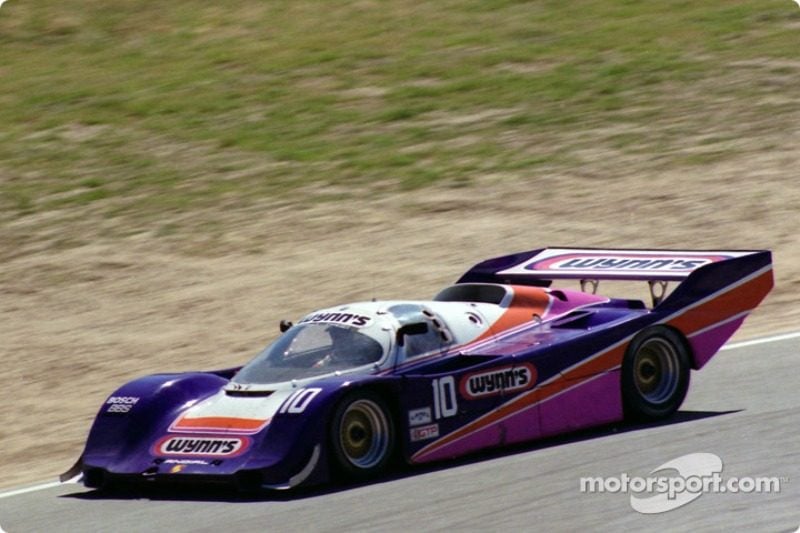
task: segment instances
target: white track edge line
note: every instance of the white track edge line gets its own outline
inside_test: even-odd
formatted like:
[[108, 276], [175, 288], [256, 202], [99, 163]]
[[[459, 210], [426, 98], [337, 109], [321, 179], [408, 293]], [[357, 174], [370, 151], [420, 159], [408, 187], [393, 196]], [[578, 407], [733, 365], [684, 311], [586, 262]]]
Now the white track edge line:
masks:
[[46, 482], [26, 487], [15, 489], [10, 490], [6, 492], [0, 492], [0, 499], [2, 499], [32, 492], [35, 492], [52, 488], [65, 484], [70, 482], [64, 483], [58, 481], [54, 481], [50, 482]]
[[800, 332], [789, 333], [781, 334], [739, 342], [727, 344], [722, 347], [719, 351], [735, 349], [774, 342], [796, 338], [800, 337]]

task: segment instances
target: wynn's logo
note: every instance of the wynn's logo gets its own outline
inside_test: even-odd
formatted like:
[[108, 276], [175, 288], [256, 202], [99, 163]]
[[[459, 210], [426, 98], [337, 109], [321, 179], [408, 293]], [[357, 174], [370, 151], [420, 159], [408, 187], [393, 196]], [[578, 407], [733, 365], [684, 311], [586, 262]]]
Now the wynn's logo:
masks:
[[467, 399], [476, 399], [503, 393], [514, 392], [529, 389], [535, 384], [537, 377], [536, 368], [531, 364], [525, 363], [518, 366], [511, 366], [498, 368], [487, 371], [467, 375], [461, 380], [460, 387], [461, 394]]
[[242, 437], [221, 438], [217, 437], [195, 437], [169, 436], [158, 441], [154, 447], [154, 455], [165, 456], [235, 456], [245, 451], [249, 444], [249, 439]]
[[711, 262], [711, 258], [683, 257], [637, 257], [615, 256], [586, 256], [568, 256], [556, 261], [550, 260], [544, 264], [538, 263], [525, 267], [530, 270], [587, 271], [615, 270], [620, 271], [674, 271], [689, 272]]

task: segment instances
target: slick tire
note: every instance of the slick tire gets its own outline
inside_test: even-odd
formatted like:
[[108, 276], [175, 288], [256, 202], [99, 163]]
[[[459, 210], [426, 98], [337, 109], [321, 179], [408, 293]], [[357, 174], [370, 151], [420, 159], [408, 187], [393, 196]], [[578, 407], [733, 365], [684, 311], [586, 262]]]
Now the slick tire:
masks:
[[642, 421], [662, 419], [671, 415], [680, 407], [687, 393], [690, 379], [690, 365], [689, 350], [683, 338], [678, 332], [663, 326], [655, 326], [646, 329], [635, 336], [628, 347], [623, 360], [621, 382], [624, 413], [627, 419]]
[[385, 471], [392, 460], [395, 448], [395, 426], [388, 405], [380, 396], [371, 391], [351, 393], [340, 401], [334, 413], [330, 433], [333, 467], [345, 480], [365, 480], [376, 476]]

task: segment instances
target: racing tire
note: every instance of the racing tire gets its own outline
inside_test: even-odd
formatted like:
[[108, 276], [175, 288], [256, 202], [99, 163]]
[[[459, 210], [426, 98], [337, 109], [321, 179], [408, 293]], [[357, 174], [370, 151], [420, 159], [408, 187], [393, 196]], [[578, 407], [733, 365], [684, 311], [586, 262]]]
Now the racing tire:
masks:
[[386, 470], [393, 458], [395, 446], [395, 425], [387, 404], [379, 395], [369, 391], [351, 393], [340, 401], [333, 416], [330, 434], [333, 464], [335, 470], [347, 480], [363, 480], [371, 478]]
[[661, 419], [672, 415], [682, 404], [688, 391], [690, 376], [690, 365], [689, 350], [683, 338], [678, 332], [663, 326], [655, 326], [646, 329], [635, 336], [626, 350], [621, 369], [621, 382], [624, 413], [627, 419], [644, 421]]

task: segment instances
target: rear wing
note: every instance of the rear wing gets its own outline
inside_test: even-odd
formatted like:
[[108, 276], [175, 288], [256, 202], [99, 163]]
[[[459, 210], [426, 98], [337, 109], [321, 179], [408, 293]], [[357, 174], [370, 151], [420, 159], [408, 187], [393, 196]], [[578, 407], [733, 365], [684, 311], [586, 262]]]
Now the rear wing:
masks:
[[[768, 273], [768, 286], [759, 299], [763, 298], [772, 286], [771, 253], [765, 250], [731, 251], [661, 250], [572, 248], [544, 248], [490, 259], [474, 266], [459, 279], [457, 283], [492, 283], [549, 286], [556, 279], [580, 279], [582, 288], [589, 284], [595, 291], [600, 280], [640, 280], [649, 282], [654, 305], [686, 305], [688, 300], [695, 300], [752, 275]], [[681, 284], [665, 300], [666, 282], [677, 281]]]

